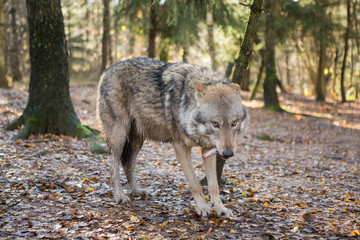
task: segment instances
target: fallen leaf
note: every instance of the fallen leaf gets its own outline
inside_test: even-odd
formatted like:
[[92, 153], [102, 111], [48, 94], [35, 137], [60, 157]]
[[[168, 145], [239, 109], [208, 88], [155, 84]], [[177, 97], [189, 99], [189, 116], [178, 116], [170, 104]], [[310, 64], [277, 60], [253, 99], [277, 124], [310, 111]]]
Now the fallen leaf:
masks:
[[302, 218], [305, 223], [305, 221], [308, 222], [314, 222], [316, 220], [316, 216], [314, 214], [308, 213], [306, 213], [302, 215]]
[[136, 223], [140, 222], [140, 219], [133, 215], [130, 216], [130, 221], [134, 223]]

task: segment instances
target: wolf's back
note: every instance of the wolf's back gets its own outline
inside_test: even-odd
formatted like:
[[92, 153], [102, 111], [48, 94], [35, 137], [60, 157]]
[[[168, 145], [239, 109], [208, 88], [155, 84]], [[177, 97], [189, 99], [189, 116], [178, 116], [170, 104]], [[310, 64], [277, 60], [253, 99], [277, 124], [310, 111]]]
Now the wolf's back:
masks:
[[136, 58], [123, 61], [108, 68], [102, 76], [98, 87], [97, 116], [101, 124], [108, 123], [114, 121], [121, 121], [122, 117], [120, 113], [127, 112], [136, 125], [137, 130], [146, 138], [158, 141], [168, 142], [173, 138], [174, 132], [181, 131], [181, 115], [184, 116], [195, 106], [194, 92], [195, 94], [194, 83], [195, 80], [206, 85], [221, 83], [229, 84], [229, 80], [225, 78], [220, 74], [212, 71], [206, 68], [182, 63], [169, 63], [155, 60], [148, 58]]

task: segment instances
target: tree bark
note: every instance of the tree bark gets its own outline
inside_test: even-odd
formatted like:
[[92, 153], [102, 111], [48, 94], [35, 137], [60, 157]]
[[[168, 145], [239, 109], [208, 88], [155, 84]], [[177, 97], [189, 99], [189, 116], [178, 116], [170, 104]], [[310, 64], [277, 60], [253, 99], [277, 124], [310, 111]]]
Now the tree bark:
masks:
[[14, 82], [21, 82], [22, 78], [20, 70], [19, 57], [18, 42], [18, 38], [16, 20], [16, 9], [13, 5], [11, 0], [9, 2], [10, 26], [11, 31], [10, 38], [10, 55], [9, 57], [10, 61], [10, 65], [12, 76], [13, 83]]
[[113, 65], [114, 63], [113, 54], [112, 56], [113, 49], [112, 51], [113, 45], [112, 36], [109, 31], [108, 42], [108, 56], [110, 65]]
[[184, 42], [183, 45], [182, 50], [183, 48], [182, 58], [182, 62], [187, 63], [185, 62], [189, 62], [187, 60], [188, 54], [188, 46], [186, 42]]
[[336, 83], [337, 73], [337, 69], [338, 61], [342, 54], [337, 46], [335, 49], [334, 67], [334, 76], [332, 88], [333, 96], [334, 98], [336, 95]]
[[289, 64], [289, 54], [292, 52], [288, 50], [285, 50], [286, 64], [286, 80], [288, 88], [291, 89], [291, 76]]
[[103, 73], [107, 66], [108, 52], [108, 43], [110, 27], [109, 16], [109, 0], [103, 0], [103, 8], [104, 6], [103, 13], [103, 27], [102, 46], [102, 62], [100, 71], [100, 75]]
[[324, 75], [324, 66], [325, 50], [325, 46], [320, 42], [319, 56], [318, 65], [318, 70], [315, 87], [316, 96], [316, 100], [319, 101], [325, 101], [326, 93], [326, 87]]
[[250, 65], [249, 65], [243, 77], [242, 83], [241, 86], [241, 90], [244, 91], [250, 91], [249, 87], [250, 85], [250, 75], [251, 77]]
[[74, 111], [69, 92], [69, 72], [68, 55], [65, 37], [63, 18], [60, 0], [26, 0], [28, 15], [30, 42], [30, 54], [31, 72], [29, 88], [29, 97], [27, 105], [22, 115], [7, 126], [6, 130], [13, 130], [23, 125], [24, 126], [15, 139], [22, 139], [26, 138], [32, 134], [41, 134], [48, 133], [63, 134], [80, 137], [94, 137], [92, 131], [82, 125]]
[[[359, 2], [360, 1], [354, 1], [353, 4], [353, 11], [354, 27], [354, 32], [358, 34], [359, 34], [360, 31], [359, 30], [358, 18], [357, 11], [357, 6]], [[356, 44], [357, 46], [357, 51], [359, 57], [360, 55], [360, 37], [355, 37]]]
[[214, 37], [213, 33], [214, 31], [213, 14], [211, 9], [210, 8], [207, 12], [206, 17], [207, 24], [208, 40], [209, 53], [211, 60], [211, 65], [213, 70], [217, 70], [216, 53], [215, 48]]
[[157, 30], [157, 19], [155, 9], [155, 4], [154, 0], [150, 0], [151, 4], [150, 14], [151, 26], [150, 30], [149, 31], [148, 53], [148, 57], [153, 58], [155, 58], [156, 40]]
[[9, 84], [6, 78], [6, 23], [5, 18], [6, 20], [6, 13], [5, 15], [6, 9], [6, 0], [0, 0], [0, 87], [5, 88], [9, 87]]
[[233, 62], [228, 62], [228, 65], [226, 69], [225, 76], [229, 78], [231, 75], [233, 70], [234, 64]]
[[[111, 33], [110, 29], [112, 29], [112, 17], [109, 10], [113, 8], [112, 5], [111, 7], [109, 2], [108, 11], [109, 11], [108, 18], [108, 49], [108, 57], [110, 65], [112, 65], [114, 62], [112, 53], [113, 43], [112, 38], [113, 40], [113, 35]], [[109, 1], [110, 3], [110, 0]]]
[[238, 57], [235, 61], [235, 69], [233, 75], [232, 81], [240, 85], [241, 86], [244, 76], [248, 67], [249, 58], [252, 52], [252, 47], [254, 39], [255, 34], [257, 30], [257, 25], [259, 16], [262, 11], [262, 6], [263, 0], [254, 0], [251, 6], [251, 10], [248, 23], [246, 29], [244, 38], [241, 44], [240, 52]]
[[261, 64], [257, 78], [257, 80], [252, 92], [250, 99], [250, 100], [254, 100], [259, 87], [261, 83], [262, 77], [265, 67], [265, 61], [264, 52], [265, 50], [263, 49], [261, 50], [260, 51], [261, 59]]
[[272, 110], [277, 111], [281, 110], [276, 90], [276, 86], [279, 81], [276, 74], [275, 55], [275, 42], [274, 21], [275, 21], [274, 16], [276, 8], [277, 1], [273, 0], [266, 0], [266, 4], [265, 8], [270, 9], [270, 13], [266, 15], [265, 38], [265, 70], [266, 76], [263, 84], [264, 92], [264, 107]]
[[349, 42], [351, 26], [351, 0], [347, 0], [347, 26], [345, 31], [344, 42], [344, 53], [341, 71], [341, 76], [340, 80], [341, 88], [341, 94], [342, 102], [346, 102], [345, 80], [346, 63], [347, 59], [349, 46]]
[[71, 70], [72, 56], [73, 58], [72, 51], [72, 28], [71, 24], [72, 20], [72, 3], [70, 1], [66, 1], [67, 5], [66, 7], [67, 9], [67, 17], [66, 19], [68, 24], [67, 25], [68, 36], [67, 37], [68, 41], [67, 43], [69, 47], [68, 48], [68, 54], [69, 54], [68, 58], [70, 67], [69, 67]]

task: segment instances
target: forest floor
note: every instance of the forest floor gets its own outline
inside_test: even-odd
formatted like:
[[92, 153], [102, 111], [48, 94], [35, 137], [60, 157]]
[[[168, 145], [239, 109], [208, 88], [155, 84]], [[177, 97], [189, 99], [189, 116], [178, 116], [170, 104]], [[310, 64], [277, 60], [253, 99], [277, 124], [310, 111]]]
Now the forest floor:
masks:
[[[249, 110], [252, 122], [250, 128], [241, 138], [236, 156], [227, 161], [224, 174], [226, 181], [221, 193], [224, 204], [233, 211], [234, 217], [229, 219], [217, 218], [214, 213], [207, 218], [199, 218], [194, 211], [194, 203], [183, 173], [171, 145], [151, 142], [146, 142], [139, 155], [136, 172], [139, 184], [151, 194], [147, 198], [131, 196], [132, 203], [125, 205], [115, 204], [109, 182], [109, 154], [94, 154], [85, 142], [64, 136], [47, 135], [33, 136], [26, 140], [10, 140], [18, 131], [6, 132], [2, 130], [9, 122], [21, 114], [26, 105], [27, 97], [26, 89], [19, 89], [0, 90], [0, 239], [141, 239], [360, 239], [360, 102], [344, 103], [340, 104], [335, 102], [319, 103], [308, 97], [287, 94], [279, 96], [282, 105], [286, 110], [297, 114], [276, 113], [262, 109], [261, 101], [243, 101]], [[96, 85], [91, 85], [71, 86], [71, 93], [75, 109], [82, 123], [98, 128], [95, 118], [95, 107]], [[199, 150], [193, 149], [194, 166], [199, 179], [204, 175]]]

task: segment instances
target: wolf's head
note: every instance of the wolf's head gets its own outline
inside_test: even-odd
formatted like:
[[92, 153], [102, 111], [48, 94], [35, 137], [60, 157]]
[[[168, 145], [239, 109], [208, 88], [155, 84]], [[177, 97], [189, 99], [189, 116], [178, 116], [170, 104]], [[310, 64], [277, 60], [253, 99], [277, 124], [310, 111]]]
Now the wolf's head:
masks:
[[205, 86], [198, 82], [194, 82], [195, 88], [196, 109], [192, 115], [192, 125], [196, 130], [194, 129], [198, 136], [200, 136], [200, 142], [207, 148], [215, 146], [219, 154], [226, 159], [233, 156], [236, 149], [236, 138], [244, 128], [248, 126], [250, 119], [248, 112], [242, 104], [240, 94], [240, 89], [239, 85], [233, 83], [229, 85], [219, 83], [214, 85]]

